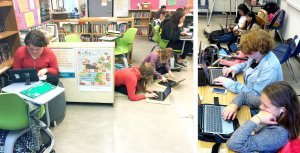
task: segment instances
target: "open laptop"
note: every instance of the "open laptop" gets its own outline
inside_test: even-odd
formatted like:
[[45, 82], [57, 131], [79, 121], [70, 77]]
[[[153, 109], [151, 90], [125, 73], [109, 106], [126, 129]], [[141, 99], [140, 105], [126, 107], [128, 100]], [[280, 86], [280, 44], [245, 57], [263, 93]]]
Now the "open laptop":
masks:
[[171, 86], [172, 85], [168, 84], [166, 89], [163, 91], [156, 91], [156, 94], [159, 96], [155, 98], [156, 97], [148, 98], [151, 100], [164, 101], [166, 98], [171, 92]]
[[236, 126], [233, 120], [224, 120], [222, 117], [222, 113], [225, 106], [221, 105], [201, 104], [203, 105], [199, 105], [198, 110], [198, 122], [200, 130], [205, 133], [220, 134], [230, 134], [234, 132]]
[[193, 38], [193, 32], [188, 32], [187, 35], [180, 35], [180, 40], [188, 39], [188, 40]]
[[175, 87], [176, 86], [185, 80], [186, 79], [182, 79], [178, 81], [169, 79], [168, 80], [167, 78], [168, 82], [159, 81], [158, 84], [161, 85], [165, 86], [166, 88], [169, 84], [171, 87]]
[[[222, 76], [223, 76], [223, 68], [221, 67], [217, 67], [211, 68], [203, 67], [206, 77], [209, 83], [209, 85], [218, 85], [213, 82], [214, 79], [219, 77]], [[229, 78], [236, 81], [236, 77], [232, 77], [232, 74], [230, 73], [227, 78]]]
[[15, 69], [9, 70], [9, 75], [13, 83], [23, 82], [27, 82], [31, 83], [29, 82], [39, 81], [39, 77], [38, 77], [36, 69], [32, 68], [29, 68], [25, 69]]

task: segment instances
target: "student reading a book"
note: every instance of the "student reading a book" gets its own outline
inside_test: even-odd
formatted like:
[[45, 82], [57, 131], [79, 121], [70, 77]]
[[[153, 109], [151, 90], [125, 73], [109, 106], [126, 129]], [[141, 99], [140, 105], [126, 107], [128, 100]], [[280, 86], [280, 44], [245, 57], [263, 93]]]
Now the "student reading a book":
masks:
[[[170, 19], [165, 19], [162, 23], [160, 28], [161, 34], [162, 39], [169, 40], [169, 42], [167, 46], [168, 47], [172, 48], [174, 50], [181, 50], [183, 46], [183, 42], [184, 41], [180, 40], [180, 35], [187, 35], [187, 32], [185, 31], [181, 31], [182, 28], [184, 23], [185, 18], [185, 14], [184, 11], [176, 11], [171, 17]], [[193, 48], [193, 43], [190, 41], [186, 41], [185, 44], [183, 51], [183, 53], [178, 57], [176, 62], [181, 65], [186, 66], [183, 60], [185, 59], [189, 52], [192, 52]]]
[[[171, 78], [175, 77], [174, 76], [170, 69], [169, 63], [169, 59], [173, 56], [173, 49], [171, 48], [166, 48], [164, 49], [158, 49], [152, 52], [144, 59], [143, 63], [151, 63], [154, 68], [154, 77], [160, 79], [164, 82], [167, 82], [167, 80], [166, 77], [170, 77]], [[166, 74], [166, 76], [165, 78], [165, 76], [163, 75]]]
[[[156, 93], [146, 88], [151, 81], [153, 77], [154, 72], [154, 68], [151, 63], [144, 63], [139, 67], [133, 66], [133, 67], [115, 71], [115, 91], [128, 95], [129, 100], [134, 101], [138, 101], [147, 98], [153, 97], [157, 97]], [[147, 92], [144, 94], [138, 94], [139, 91]]]
[[[283, 77], [281, 65], [278, 59], [275, 54], [271, 51], [274, 47], [274, 40], [269, 34], [269, 33], [261, 29], [254, 29], [245, 34], [242, 35], [240, 43], [240, 49], [248, 58], [247, 62], [237, 64], [228, 68], [226, 66], [223, 70], [224, 77], [219, 77], [213, 80], [217, 84], [222, 85], [229, 90], [235, 93], [239, 93], [244, 92], [252, 94], [258, 96], [260, 96], [263, 88], [269, 84], [276, 81], [282, 81]], [[230, 73], [234, 76], [236, 74], [240, 73], [243, 72], [243, 76], [244, 78], [245, 84], [240, 83], [236, 81], [226, 78]]]
[[13, 68], [16, 69], [31, 68], [35, 68], [37, 71], [39, 77], [46, 75], [47, 77], [46, 81], [51, 84], [56, 85], [58, 84], [58, 67], [57, 60], [55, 55], [51, 50], [51, 49], [47, 47], [48, 43], [47, 39], [46, 38], [42, 32], [38, 30], [31, 30], [26, 36], [24, 41], [26, 45], [24, 46], [19, 47], [14, 55], [14, 59]]
[[[251, 107], [260, 108], [260, 112], [254, 116], [249, 120], [242, 125], [233, 133], [231, 137], [227, 142], [228, 147], [233, 150], [237, 152], [276, 152], [289, 141], [297, 139], [299, 137], [300, 129], [300, 104], [296, 93], [294, 89], [287, 83], [283, 81], [278, 81], [266, 86], [263, 90], [260, 98], [254, 96], [248, 97], [243, 94], [236, 97], [233, 101], [233, 105], [240, 107], [245, 104]], [[226, 107], [223, 113], [223, 117], [227, 118], [227, 117], [231, 118], [229, 114], [225, 115]], [[234, 112], [236, 113], [237, 107]]]

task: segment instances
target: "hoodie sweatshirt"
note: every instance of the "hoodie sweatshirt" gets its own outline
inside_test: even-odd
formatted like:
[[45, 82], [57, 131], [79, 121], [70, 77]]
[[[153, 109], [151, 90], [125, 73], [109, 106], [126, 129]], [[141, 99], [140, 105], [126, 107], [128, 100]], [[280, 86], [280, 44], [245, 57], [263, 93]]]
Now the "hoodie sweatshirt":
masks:
[[141, 74], [138, 69], [138, 67], [134, 66], [130, 68], [126, 68], [121, 70], [116, 70], [115, 73], [115, 86], [120, 86], [125, 85], [127, 90], [128, 96], [128, 98], [132, 101], [136, 101], [140, 100], [145, 99], [145, 95], [143, 94], [136, 94], [136, 93], [138, 82], [141, 78]]

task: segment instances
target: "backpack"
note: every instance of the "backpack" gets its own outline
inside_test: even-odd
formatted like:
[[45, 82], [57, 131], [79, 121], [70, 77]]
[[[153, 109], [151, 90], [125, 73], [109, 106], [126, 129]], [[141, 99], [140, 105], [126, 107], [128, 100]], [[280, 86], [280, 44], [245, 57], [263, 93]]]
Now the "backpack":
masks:
[[285, 11], [281, 9], [280, 9], [277, 11], [276, 12], [273, 17], [271, 21], [270, 26], [277, 28], [278, 28], [283, 21], [285, 16]]
[[212, 44], [208, 46], [204, 48], [204, 49], [201, 54], [202, 54], [201, 56], [202, 60], [201, 58], [202, 62], [203, 62], [208, 66], [209, 66], [218, 59], [218, 56], [219, 50], [217, 46], [213, 44]]

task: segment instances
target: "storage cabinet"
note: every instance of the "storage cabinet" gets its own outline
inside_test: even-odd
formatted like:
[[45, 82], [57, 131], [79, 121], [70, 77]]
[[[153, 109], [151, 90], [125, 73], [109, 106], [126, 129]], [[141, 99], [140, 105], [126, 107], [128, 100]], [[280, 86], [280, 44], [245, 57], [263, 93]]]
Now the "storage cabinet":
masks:
[[98, 41], [98, 38], [106, 34], [108, 30], [119, 31], [120, 31], [121, 34], [125, 32], [128, 28], [133, 27], [134, 18], [126, 18], [104, 17], [87, 17], [85, 18], [75, 19], [53, 20], [51, 21], [56, 24], [57, 24], [60, 30], [59, 31], [59, 40], [60, 42], [64, 40], [64, 35], [72, 34], [76, 34], [81, 35], [81, 39], [86, 42], [94, 42]]
[[149, 34], [150, 17], [151, 16], [150, 11], [151, 10], [129, 10], [129, 17], [133, 17], [134, 19], [134, 27], [138, 29], [137, 33], [135, 34], [138, 36], [148, 36]]
[[[15, 52], [21, 45], [20, 41], [18, 28], [17, 25], [16, 20], [13, 3], [12, 0], [1, 0], [0, 3], [0, 13], [2, 22], [0, 21], [3, 25], [1, 26], [5, 28], [0, 32], [0, 54], [1, 58], [0, 65], [0, 74], [5, 73], [4, 69], [10, 68], [12, 66], [13, 62], [13, 56]], [[5, 47], [1, 47], [2, 46], [7, 46]]]

